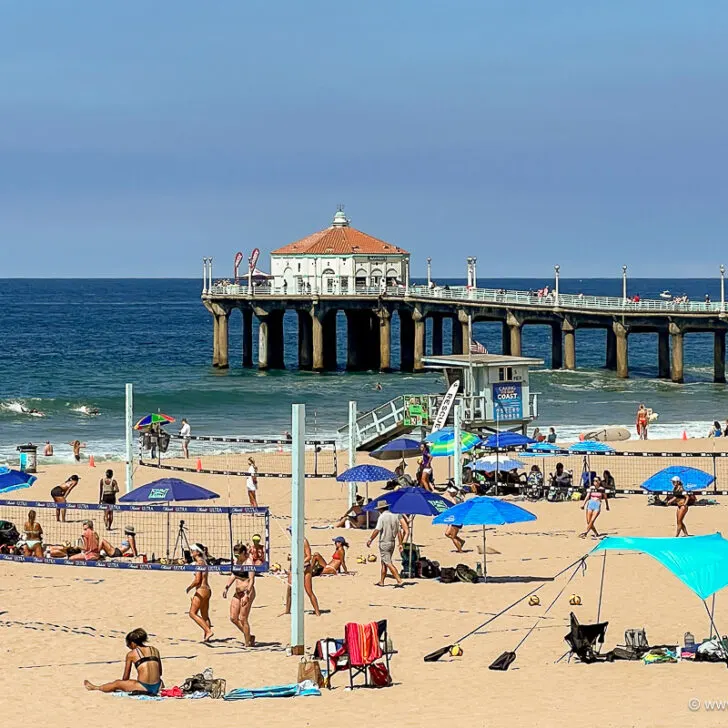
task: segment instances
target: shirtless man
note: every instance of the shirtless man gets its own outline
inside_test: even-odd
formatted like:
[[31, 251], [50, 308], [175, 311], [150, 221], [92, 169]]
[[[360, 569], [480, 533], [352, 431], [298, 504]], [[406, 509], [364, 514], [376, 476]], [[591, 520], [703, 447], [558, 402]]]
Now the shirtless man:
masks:
[[50, 457], [54, 455], [54, 450], [53, 445], [49, 442], [51, 441], [46, 441], [43, 451], [43, 455], [46, 457]]

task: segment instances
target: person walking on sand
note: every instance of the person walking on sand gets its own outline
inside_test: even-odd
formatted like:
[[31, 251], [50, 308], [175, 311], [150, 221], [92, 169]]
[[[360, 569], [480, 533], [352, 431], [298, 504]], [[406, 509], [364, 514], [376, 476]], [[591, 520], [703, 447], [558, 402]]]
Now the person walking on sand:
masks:
[[376, 527], [371, 534], [366, 547], [370, 547], [375, 538], [379, 535], [379, 544], [381, 568], [380, 573], [380, 578], [376, 585], [381, 587], [385, 586], [385, 581], [388, 571], [392, 576], [399, 586], [404, 586], [393, 560], [395, 545], [398, 541], [400, 552], [402, 548], [402, 534], [400, 526], [400, 518], [389, 510], [387, 501], [381, 500], [377, 502], [376, 508], [380, 513]]
[[248, 461], [249, 465], [248, 470], [248, 475], [246, 481], [246, 487], [248, 494], [250, 505], [254, 507], [258, 507], [257, 495], [258, 481], [257, 475], [258, 471], [257, 467], [253, 458], [249, 456]]
[[114, 514], [113, 507], [116, 503], [116, 495], [119, 491], [119, 487], [117, 482], [114, 478], [112, 469], [108, 469], [105, 473], [105, 477], [100, 479], [99, 488], [99, 503], [107, 506], [105, 510], [104, 517], [105, 526], [107, 530], [111, 530]]
[[[313, 590], [312, 554], [312, 550], [308, 539], [304, 537], [303, 542], [304, 561], [303, 565], [304, 569], [304, 589], [310, 601], [316, 616], [321, 616], [321, 613], [318, 600]], [[286, 596], [285, 610], [283, 614], [290, 614], [291, 608], [292, 580], [292, 571], [289, 567], [288, 576], [288, 580]], [[293, 533], [290, 526], [286, 528], [289, 536]]]
[[678, 476], [674, 476], [671, 480], [673, 487], [672, 495], [667, 500], [667, 505], [677, 504], [676, 523], [677, 523], [676, 538], [681, 535], [688, 536], [690, 535], [687, 530], [684, 521], [690, 507], [695, 501], [695, 496], [687, 492]]
[[[163, 686], [162, 677], [162, 664], [160, 654], [157, 648], [146, 644], [148, 637], [144, 629], [138, 628], [126, 635], [126, 646], [129, 651], [126, 656], [123, 678], [97, 686], [85, 679], [84, 684], [87, 690], [107, 693], [116, 692], [131, 692], [140, 691], [152, 695], [157, 695]], [[131, 679], [131, 671], [133, 665], [137, 671], [137, 680]]]
[[190, 551], [196, 565], [203, 568], [196, 572], [193, 581], [186, 589], [186, 594], [194, 589], [188, 614], [193, 621], [200, 626], [204, 633], [203, 642], [209, 643], [213, 635], [212, 627], [209, 616], [209, 606], [212, 593], [208, 580], [207, 557], [207, 552], [205, 547], [199, 543], [191, 544]]
[[648, 440], [649, 413], [643, 402], [641, 403], [637, 411], [636, 418], [636, 429], [639, 440]]
[[49, 493], [56, 504], [56, 521], [66, 522], [66, 508], [67, 498], [70, 493], [78, 484], [79, 480], [79, 476], [74, 474], [69, 477], [63, 484], [55, 486]]
[[587, 492], [581, 507], [585, 512], [587, 528], [584, 532], [580, 534], [580, 538], [585, 538], [591, 532], [594, 538], [600, 538], [600, 534], [596, 530], [595, 523], [601, 511], [602, 502], [605, 506], [607, 511], [610, 510], [607, 494], [601, 479], [597, 476], [595, 476], [592, 483]]
[[182, 443], [183, 455], [184, 458], [189, 458], [189, 445], [191, 432], [191, 428], [187, 420], [183, 418], [181, 421], [181, 426], [179, 434], [182, 439]]
[[242, 543], [237, 543], [234, 548], [235, 562], [232, 567], [232, 575], [223, 591], [223, 599], [226, 599], [230, 586], [235, 585], [235, 591], [230, 606], [230, 620], [243, 634], [246, 647], [251, 647], [255, 645], [255, 636], [251, 634], [251, 630], [249, 622], [249, 616], [256, 596], [255, 585], [255, 570], [245, 570], [239, 567], [246, 565], [251, 567], [254, 563], [246, 545]]

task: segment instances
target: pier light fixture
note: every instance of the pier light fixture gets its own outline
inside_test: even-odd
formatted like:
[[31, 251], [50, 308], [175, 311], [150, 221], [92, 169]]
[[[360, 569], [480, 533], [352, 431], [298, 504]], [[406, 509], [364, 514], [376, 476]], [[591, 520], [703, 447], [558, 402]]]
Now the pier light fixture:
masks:
[[627, 269], [628, 269], [627, 265], [622, 265], [622, 287], [623, 299], [626, 303], [627, 297]]
[[466, 258], [467, 268], [467, 284], [468, 288], [473, 287], [473, 272], [474, 258], [470, 256]]
[[208, 258], [203, 256], [203, 284], [202, 293], [204, 296], [207, 292], [207, 264]]
[[554, 267], [554, 273], [555, 279], [554, 292], [555, 302], [557, 306], [559, 302], [559, 289], [560, 269], [560, 265], [556, 264]]
[[473, 288], [477, 288], [477, 270], [476, 272], [477, 257], [473, 257], [472, 260], [472, 284]]
[[426, 260], [427, 264], [427, 280], [428, 290], [431, 286], [431, 266], [432, 258], [428, 256]]
[[721, 284], [721, 311], [725, 311], [725, 272], [726, 270], [725, 265], [721, 264], [720, 266]]

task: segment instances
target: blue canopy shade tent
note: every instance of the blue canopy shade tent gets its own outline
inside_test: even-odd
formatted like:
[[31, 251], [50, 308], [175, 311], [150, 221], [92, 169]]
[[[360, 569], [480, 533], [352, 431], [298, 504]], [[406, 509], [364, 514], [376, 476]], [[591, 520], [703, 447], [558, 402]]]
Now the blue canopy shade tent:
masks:
[[4, 466], [0, 468], [0, 493], [5, 493], [20, 489], [29, 487], [37, 480], [36, 476], [20, 471], [10, 469]]
[[486, 563], [486, 526], [502, 525], [537, 520], [536, 515], [525, 509], [512, 503], [488, 496], [479, 496], [453, 506], [433, 519], [433, 524], [468, 526], [482, 526], [483, 542], [483, 566], [484, 578], [487, 574]]
[[715, 476], [698, 469], [686, 466], [670, 466], [656, 473], [642, 483], [641, 488], [649, 492], [664, 492], [671, 491], [673, 487], [672, 480], [673, 477], [679, 477], [686, 491], [697, 491], [705, 489], [715, 481]]
[[589, 554], [611, 551], [635, 551], [649, 555], [668, 569], [702, 600], [711, 623], [712, 628], [719, 635], [712, 613], [705, 601], [709, 597], [728, 585], [728, 541], [719, 533], [689, 537], [626, 537], [610, 536], [601, 541]]

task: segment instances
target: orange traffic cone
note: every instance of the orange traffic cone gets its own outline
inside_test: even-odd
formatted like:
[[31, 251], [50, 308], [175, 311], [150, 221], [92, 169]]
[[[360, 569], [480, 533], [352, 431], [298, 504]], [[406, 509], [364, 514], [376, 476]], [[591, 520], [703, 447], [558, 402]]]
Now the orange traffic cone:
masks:
[[682, 436], [682, 440], [688, 440], [688, 436], [686, 430], [683, 430]]
[[92, 453], [89, 457], [89, 467], [94, 468], [95, 466], [95, 461], [94, 456]]
[[202, 468], [202, 466], [201, 459], [199, 458], [197, 459], [196, 468], [197, 472], [201, 472]]

